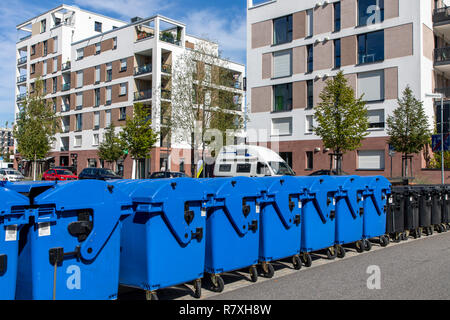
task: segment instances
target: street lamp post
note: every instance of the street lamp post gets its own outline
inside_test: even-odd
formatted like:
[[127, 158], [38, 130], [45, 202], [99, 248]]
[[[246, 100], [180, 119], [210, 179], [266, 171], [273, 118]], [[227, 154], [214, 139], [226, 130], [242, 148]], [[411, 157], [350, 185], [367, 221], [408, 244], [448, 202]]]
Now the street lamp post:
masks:
[[445, 172], [444, 165], [444, 129], [443, 125], [444, 119], [444, 115], [443, 108], [444, 110], [443, 99], [444, 97], [442, 93], [435, 93], [433, 94], [426, 94], [426, 96], [432, 98], [436, 99], [440, 99], [441, 103], [440, 105], [441, 107], [441, 184], [443, 185], [445, 184], [444, 177], [444, 170]]

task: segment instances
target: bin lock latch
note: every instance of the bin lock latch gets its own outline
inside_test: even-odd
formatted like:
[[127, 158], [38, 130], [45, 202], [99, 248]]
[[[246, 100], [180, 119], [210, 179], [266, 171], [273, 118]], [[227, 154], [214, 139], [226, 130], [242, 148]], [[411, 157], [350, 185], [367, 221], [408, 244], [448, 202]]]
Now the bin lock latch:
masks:
[[2, 275], [6, 273], [7, 269], [7, 255], [0, 255], [0, 275]]
[[253, 220], [251, 224], [249, 224], [248, 229], [249, 230], [253, 231], [257, 231], [258, 227], [258, 222], [257, 220]]
[[189, 204], [187, 203], [185, 203], [184, 208], [184, 218], [187, 224], [190, 225], [194, 219], [194, 213], [191, 209], [190, 211]]
[[80, 248], [81, 247], [77, 246], [74, 252], [70, 252], [64, 253], [64, 248], [60, 247], [50, 249], [49, 252], [49, 261], [51, 265], [58, 265], [62, 264], [63, 261], [65, 256], [74, 256], [78, 258], [80, 258], [81, 254], [80, 253]]
[[300, 215], [296, 215], [294, 219], [294, 223], [297, 227], [301, 222], [301, 217]]
[[242, 209], [242, 211], [245, 217], [246, 217], [250, 214], [251, 208], [250, 210], [250, 206], [245, 203], [245, 200], [243, 200]]
[[93, 228], [93, 222], [91, 221], [76, 221], [78, 222], [73, 222], [69, 224], [68, 229], [69, 233], [74, 237], [78, 237], [78, 241], [81, 242], [85, 241], [91, 232]]
[[198, 228], [197, 227], [196, 232], [191, 232], [191, 238], [194, 239], [198, 239], [196, 240], [201, 241], [203, 238], [203, 228]]

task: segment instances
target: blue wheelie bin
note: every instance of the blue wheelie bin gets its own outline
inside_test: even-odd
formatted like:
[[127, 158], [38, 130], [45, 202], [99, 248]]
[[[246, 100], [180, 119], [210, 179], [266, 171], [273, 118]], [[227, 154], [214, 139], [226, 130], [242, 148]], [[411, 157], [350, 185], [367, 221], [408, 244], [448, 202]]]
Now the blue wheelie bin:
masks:
[[299, 256], [300, 252], [301, 230], [301, 207], [299, 206], [300, 200], [301, 185], [296, 177], [288, 176], [282, 177], [273, 177], [255, 178], [255, 180], [265, 186], [261, 201], [259, 255], [259, 261], [261, 264], [262, 274], [267, 277], [273, 276], [274, 270], [269, 261], [273, 261], [291, 257], [295, 269], [300, 269], [302, 264]]
[[338, 187], [338, 191], [335, 196], [336, 200], [336, 242], [337, 256], [341, 258], [345, 257], [345, 250], [342, 245], [354, 244], [358, 252], [363, 252], [365, 245], [365, 239], [363, 239], [363, 228], [364, 202], [363, 200], [366, 187], [363, 180], [358, 176], [341, 176], [337, 177], [330, 177], [330, 179], [336, 180]]
[[174, 179], [136, 180], [124, 180], [112, 182], [132, 198], [134, 214], [126, 218], [123, 225], [121, 247], [120, 285], [142, 289], [146, 291], [147, 299], [157, 299], [157, 290], [194, 281], [194, 297], [201, 298], [201, 279], [204, 273], [205, 249], [205, 237], [206, 209], [204, 208], [206, 197], [203, 186], [196, 179], [186, 178]]
[[383, 245], [387, 240], [386, 232], [387, 210], [387, 200], [391, 192], [391, 184], [384, 176], [373, 176], [369, 177], [361, 177], [366, 185], [367, 187], [364, 196], [364, 212], [363, 235], [364, 239], [370, 240], [365, 243], [370, 246], [363, 248], [367, 251], [371, 249], [371, 240], [378, 238], [377, 242]]
[[20, 233], [19, 262], [16, 299], [35, 300], [105, 300], [117, 298], [119, 279], [120, 239], [121, 219], [132, 213], [130, 200], [116, 188], [104, 181], [90, 180], [64, 182], [53, 184], [40, 194], [34, 190], [35, 184], [29, 188], [30, 206], [29, 210], [34, 222], [21, 229]]
[[17, 273], [19, 242], [19, 232], [23, 225], [28, 224], [28, 217], [26, 212], [29, 202], [26, 197], [14, 191], [1, 187], [0, 188], [0, 274], [0, 300], [11, 300], [15, 299]]
[[220, 292], [224, 289], [224, 283], [220, 274], [249, 267], [252, 282], [256, 282], [258, 278], [258, 271], [256, 267], [258, 263], [259, 245], [260, 206], [259, 202], [263, 187], [252, 178], [245, 177], [200, 179], [203, 186], [211, 193], [209, 196], [206, 225], [206, 246], [205, 271], [210, 275], [209, 280], [211, 291]]
[[310, 252], [325, 250], [328, 258], [333, 260], [337, 255], [337, 251], [335, 245], [335, 233], [336, 229], [335, 210], [336, 201], [335, 196], [338, 191], [338, 185], [337, 181], [332, 179], [328, 176], [319, 176], [315, 177], [296, 177], [300, 183], [303, 191], [301, 204], [302, 206], [302, 222], [301, 258], [305, 266], [309, 267], [312, 263]]

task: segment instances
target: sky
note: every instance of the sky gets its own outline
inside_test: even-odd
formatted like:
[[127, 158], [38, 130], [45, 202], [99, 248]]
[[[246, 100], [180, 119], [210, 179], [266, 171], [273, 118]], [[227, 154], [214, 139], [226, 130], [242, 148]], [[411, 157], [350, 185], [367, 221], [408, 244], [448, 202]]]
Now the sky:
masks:
[[14, 119], [14, 105], [16, 56], [15, 52], [18, 36], [15, 26], [62, 4], [75, 5], [81, 8], [125, 21], [130, 21], [130, 18], [137, 16], [144, 18], [159, 14], [184, 23], [188, 34], [206, 38], [218, 42], [223, 57], [239, 63], [246, 64], [246, 0], [112, 0], [69, 0], [65, 1], [41, 0], [0, 0], [0, 42], [2, 46], [0, 53], [0, 108], [0, 127], [4, 127], [7, 121], [10, 127]]

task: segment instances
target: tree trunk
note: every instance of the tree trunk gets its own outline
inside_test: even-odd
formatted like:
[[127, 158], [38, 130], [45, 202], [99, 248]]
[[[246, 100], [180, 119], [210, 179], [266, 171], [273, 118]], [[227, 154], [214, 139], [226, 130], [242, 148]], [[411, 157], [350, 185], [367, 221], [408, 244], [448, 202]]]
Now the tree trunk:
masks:
[[36, 170], [37, 168], [36, 153], [34, 157], [33, 172], [33, 181], [36, 181]]
[[132, 175], [131, 179], [136, 179], [136, 159], [133, 158], [132, 167]]
[[192, 133], [191, 138], [191, 177], [194, 178], [196, 177], [195, 170], [195, 157], [194, 152], [195, 142], [194, 133]]

